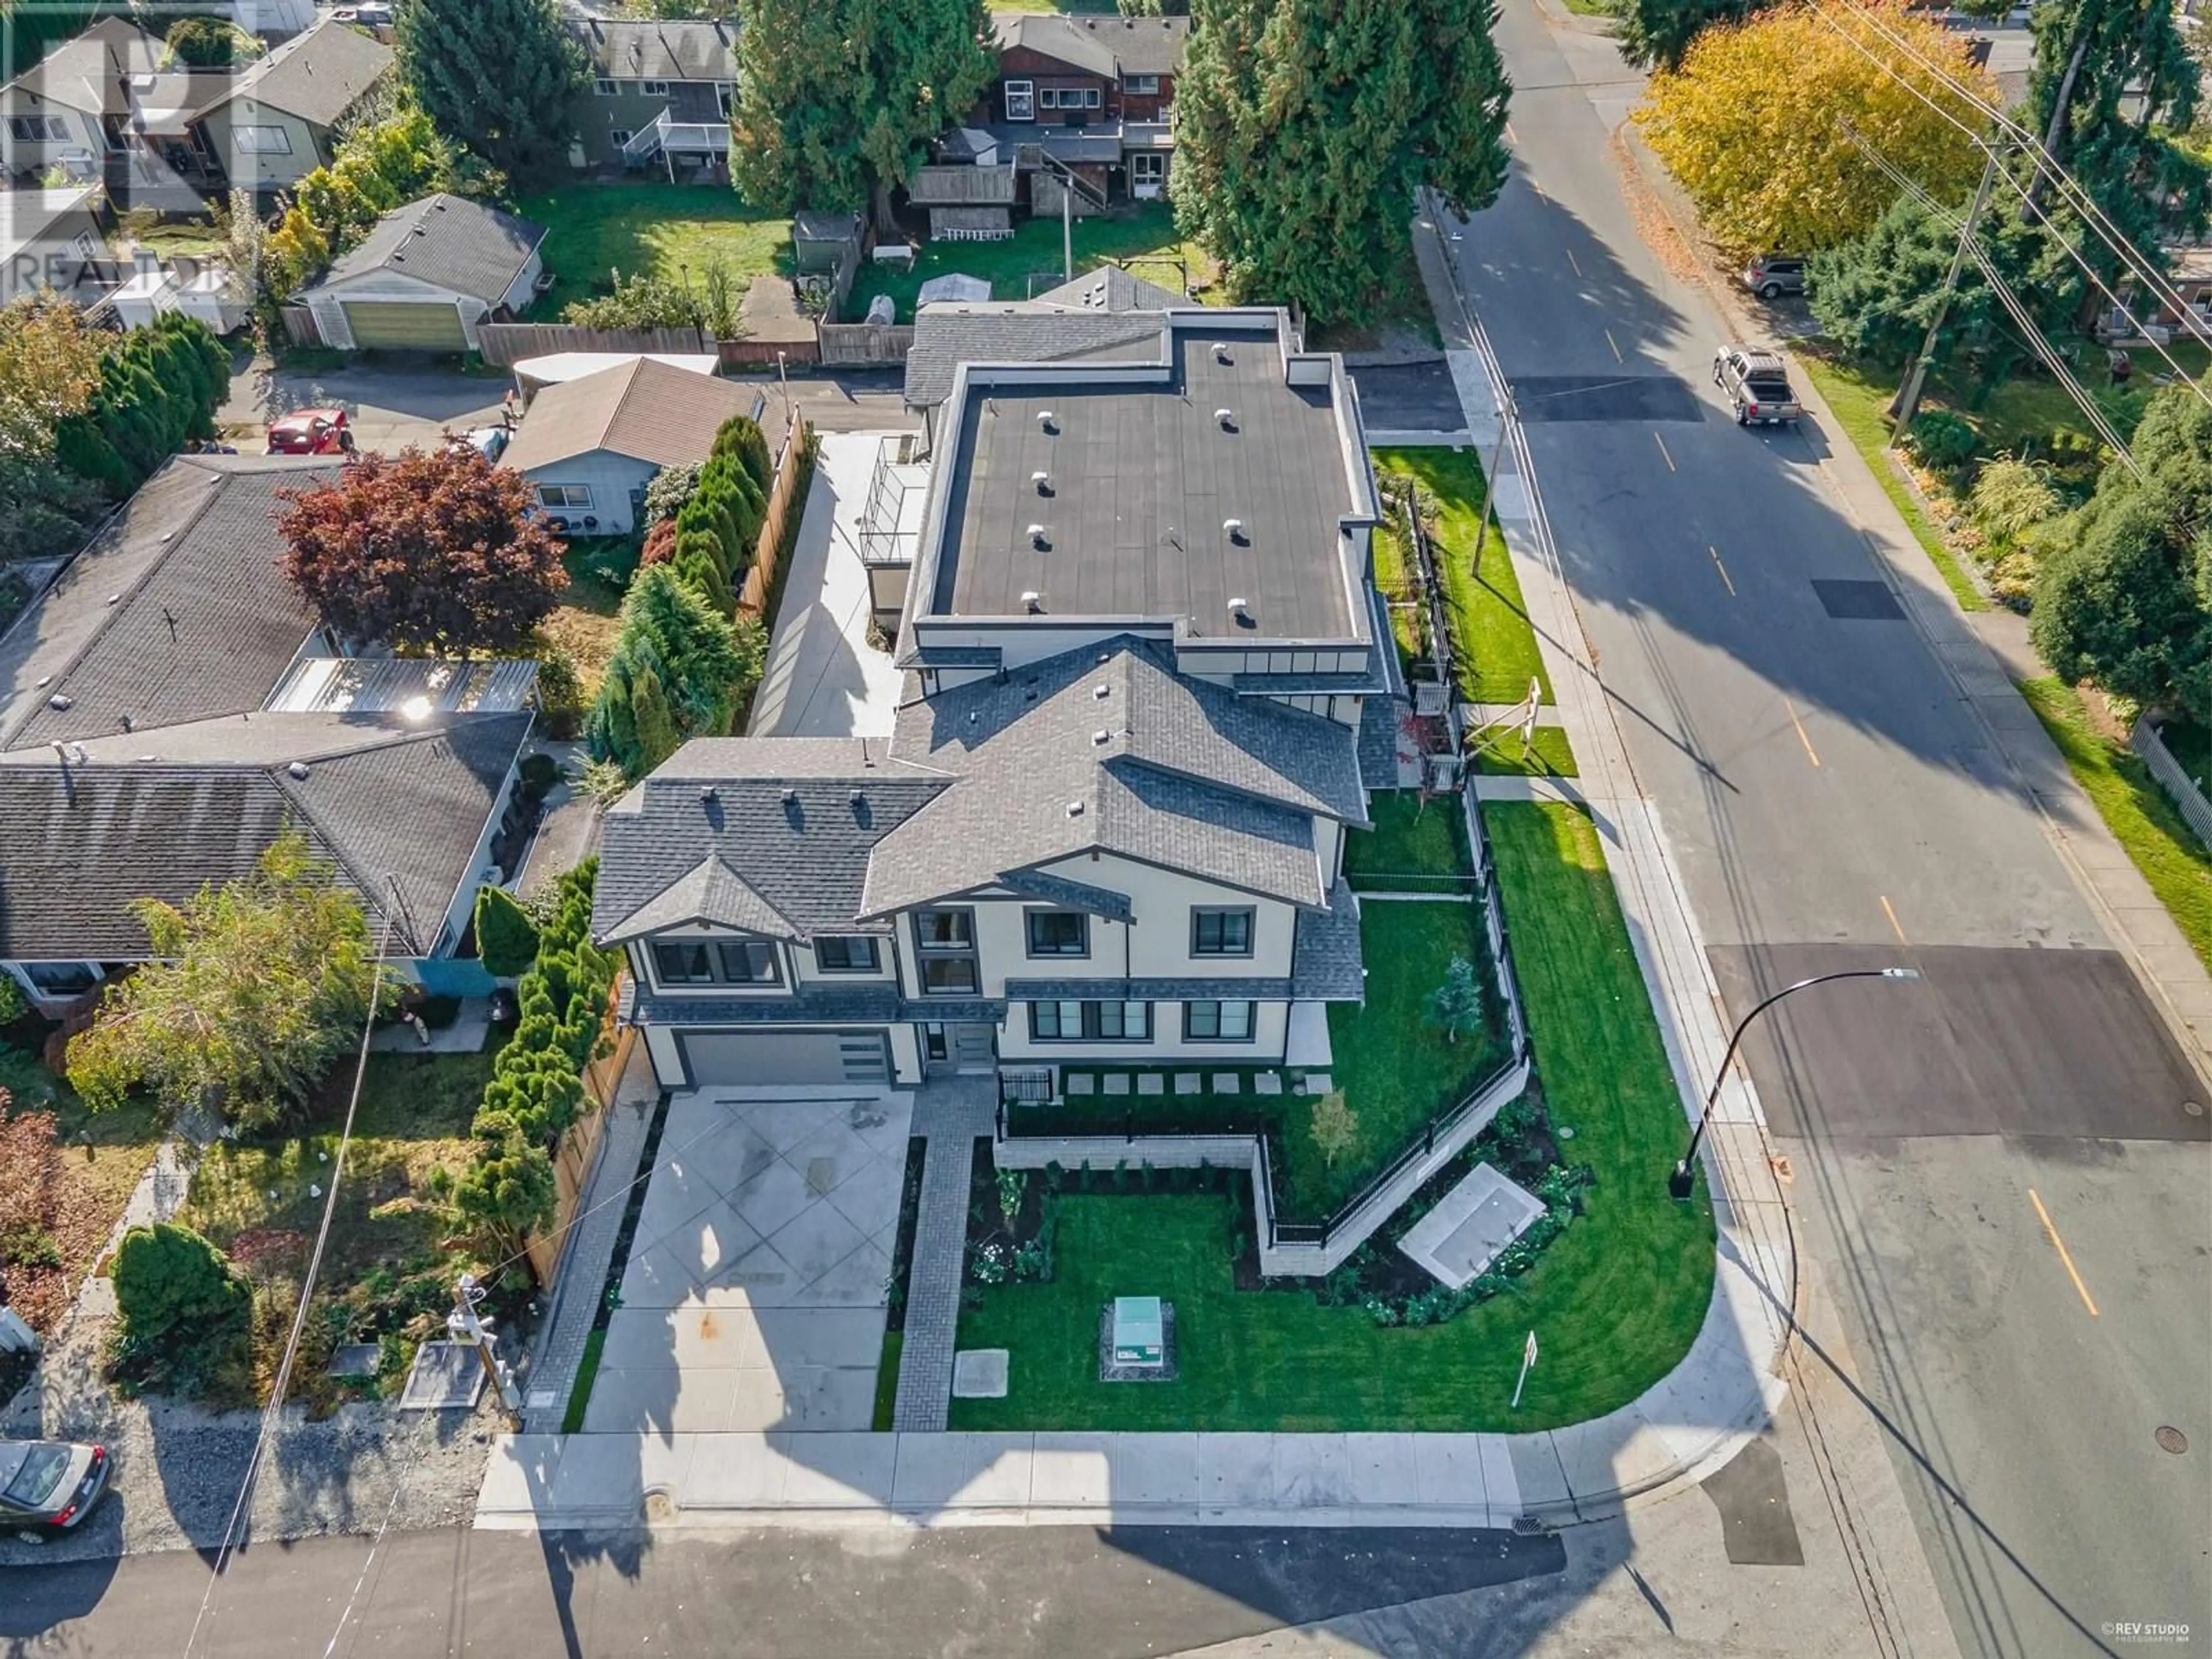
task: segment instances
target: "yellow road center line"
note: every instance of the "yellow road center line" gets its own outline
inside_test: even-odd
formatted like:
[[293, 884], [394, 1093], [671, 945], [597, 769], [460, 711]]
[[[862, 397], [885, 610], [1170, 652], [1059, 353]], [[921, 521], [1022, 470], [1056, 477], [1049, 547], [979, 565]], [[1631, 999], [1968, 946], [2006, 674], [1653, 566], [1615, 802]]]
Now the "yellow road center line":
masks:
[[1709, 554], [1729, 595], [1734, 598], [1736, 592], [1716, 548], [1709, 546]]
[[1663, 437], [1655, 430], [1653, 435], [1669, 469], [1670, 472], [1677, 471], [1675, 465], [1663, 441]]
[[1820, 769], [1821, 763], [1792, 703], [1785, 696], [1784, 702], [1791, 722], [1811, 763], [1816, 769]]
[[1565, 250], [1567, 260], [1577, 277], [1581, 277], [1583, 274], [1571, 248]]
[[2034, 1189], [2029, 1189], [2028, 1194], [2051, 1242], [2057, 1252], [2070, 1279], [2092, 1317], [2098, 1317], [2098, 1309], [2041, 1200]]
[[1618, 363], [1625, 362], [1621, 353], [1609, 330], [1603, 331], [1607, 343]]
[[1900, 944], [1909, 945], [1909, 941], [1886, 895], [1880, 895], [1880, 902], [1891, 927]]

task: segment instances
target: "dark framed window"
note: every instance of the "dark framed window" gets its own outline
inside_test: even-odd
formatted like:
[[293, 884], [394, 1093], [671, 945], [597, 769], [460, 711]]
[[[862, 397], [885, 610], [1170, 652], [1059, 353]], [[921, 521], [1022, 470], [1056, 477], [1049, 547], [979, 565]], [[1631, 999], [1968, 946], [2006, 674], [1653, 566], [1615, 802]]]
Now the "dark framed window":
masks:
[[978, 989], [977, 964], [973, 956], [924, 957], [921, 963], [921, 976], [924, 993], [933, 994], [975, 994]]
[[931, 908], [917, 911], [915, 921], [918, 944], [922, 951], [973, 949], [974, 939], [972, 910], [963, 908]]
[[1251, 1001], [1192, 1001], [1184, 1005], [1183, 1035], [1188, 1041], [1246, 1042], [1253, 1039], [1255, 1024], [1255, 1004]]
[[775, 946], [765, 941], [722, 942], [718, 948], [724, 981], [734, 984], [774, 984], [781, 981]]
[[1123, 76], [1123, 86], [1126, 93], [1134, 95], [1158, 95], [1160, 91], [1160, 76], [1156, 74], [1149, 75], [1131, 75]]
[[1118, 1041], [1148, 1042], [1152, 1034], [1152, 1005], [1140, 1001], [1036, 1001], [1029, 1004], [1031, 1039], [1037, 1041]]
[[818, 970], [827, 973], [873, 973], [879, 969], [877, 939], [868, 936], [830, 936], [817, 937], [813, 946]]
[[1030, 957], [1084, 957], [1088, 955], [1087, 915], [1082, 912], [1032, 908], [1026, 911], [1027, 949]]
[[1192, 956], [1249, 957], [1252, 955], [1255, 912], [1251, 908], [1192, 909]]
[[655, 975], [661, 984], [713, 983], [716, 978], [708, 945], [701, 941], [658, 942], [653, 946]]

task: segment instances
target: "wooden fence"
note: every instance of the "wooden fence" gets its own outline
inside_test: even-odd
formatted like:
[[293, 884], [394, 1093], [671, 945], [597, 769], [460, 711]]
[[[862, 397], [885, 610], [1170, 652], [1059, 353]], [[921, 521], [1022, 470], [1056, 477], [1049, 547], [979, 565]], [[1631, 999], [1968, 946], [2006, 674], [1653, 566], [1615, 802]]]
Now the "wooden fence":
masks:
[[803, 419], [794, 419], [788, 426], [781, 447], [775, 458], [774, 483], [751, 568], [747, 573], [738, 597], [738, 608], [771, 622], [767, 611], [775, 591], [784, 535], [801, 470], [799, 447], [807, 431]]
[[566, 352], [701, 354], [713, 351], [714, 346], [697, 327], [680, 327], [640, 330], [601, 330], [562, 324], [485, 323], [477, 325], [480, 353], [485, 363], [506, 368], [529, 357]]
[[2170, 798], [2202, 843], [2212, 848], [2212, 804], [2166, 744], [2160, 732], [2148, 720], [2138, 718], [2130, 734], [2130, 747], [2143, 759], [2148, 770]]
[[539, 1285], [549, 1286], [554, 1282], [571, 1223], [575, 1219], [588, 1186], [606, 1117], [638, 1037], [635, 1027], [616, 1028], [611, 1053], [585, 1066], [582, 1079], [591, 1106], [562, 1135], [553, 1153], [556, 1194], [553, 1224], [545, 1233], [526, 1236], [523, 1247]]
[[720, 368], [725, 374], [756, 368], [774, 369], [781, 362], [785, 365], [808, 365], [821, 360], [817, 341], [811, 328], [805, 337], [774, 338], [740, 337], [716, 342]]
[[912, 325], [824, 324], [818, 329], [820, 361], [826, 365], [863, 366], [885, 366], [903, 364], [912, 349], [915, 331]]

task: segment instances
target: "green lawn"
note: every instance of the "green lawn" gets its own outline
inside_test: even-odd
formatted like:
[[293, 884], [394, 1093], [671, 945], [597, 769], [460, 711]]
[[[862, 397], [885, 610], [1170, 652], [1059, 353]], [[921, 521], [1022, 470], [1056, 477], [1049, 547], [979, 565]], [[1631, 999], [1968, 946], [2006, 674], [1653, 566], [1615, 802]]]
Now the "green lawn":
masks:
[[[1361, 937], [1366, 972], [1366, 1005], [1330, 1004], [1328, 1012], [1334, 1059], [1330, 1074], [1358, 1121], [1358, 1146], [1332, 1169], [1311, 1140], [1309, 1110], [1294, 1110], [1287, 1126], [1285, 1169], [1278, 1171], [1286, 1215], [1316, 1219], [1332, 1212], [1439, 1111], [1462, 1100], [1500, 1062], [1504, 1052], [1501, 1012], [1488, 1006], [1492, 981], [1477, 905], [1456, 899], [1369, 901], [1361, 906]], [[1473, 962], [1486, 994], [1486, 1029], [1450, 1042], [1424, 1022], [1426, 999], [1441, 985], [1455, 955]]]
[[1532, 741], [1524, 744], [1518, 728], [1502, 734], [1477, 757], [1477, 770], [1484, 775], [1573, 777], [1579, 774], [1566, 733], [1562, 728], [1540, 726], [1534, 731]]
[[903, 1341], [903, 1331], [887, 1330], [884, 1338], [872, 1412], [872, 1430], [876, 1432], [890, 1432], [894, 1429], [896, 1401]]
[[562, 1433], [574, 1435], [582, 1430], [592, 1389], [602, 1362], [607, 1328], [597, 1325], [588, 1333], [563, 1416]]
[[1462, 812], [1455, 796], [1425, 799], [1417, 790], [1374, 793], [1369, 807], [1374, 827], [1370, 831], [1349, 831], [1343, 861], [1347, 879], [1354, 888], [1370, 890], [1466, 891], [1472, 873]]
[[578, 183], [520, 202], [521, 216], [547, 228], [543, 251], [545, 267], [557, 280], [530, 309], [533, 319], [555, 321], [567, 303], [611, 292], [614, 276], [652, 275], [672, 283], [701, 283], [707, 262], [717, 253], [727, 261], [741, 292], [751, 276], [791, 269], [790, 218], [750, 209], [725, 186]]
[[[1057, 219], [1034, 218], [1020, 222], [1012, 238], [995, 241], [933, 240], [925, 245], [908, 272], [872, 263], [860, 270], [848, 301], [847, 316], [860, 319], [874, 295], [889, 295], [896, 304], [898, 322], [911, 322], [920, 286], [933, 277], [956, 272], [989, 279], [995, 299], [1022, 300], [1062, 282], [1062, 227]], [[1078, 276], [1108, 260], [1127, 264], [1135, 276], [1176, 291], [1184, 287], [1182, 261], [1197, 298], [1210, 301], [1211, 262], [1199, 246], [1181, 238], [1166, 204], [1150, 203], [1074, 221], [1073, 230], [1073, 269]]]
[[1477, 529], [1486, 514], [1482, 465], [1471, 450], [1432, 448], [1376, 449], [1372, 455], [1379, 469], [1416, 479], [1436, 496], [1439, 510], [1435, 540], [1452, 633], [1455, 674], [1460, 696], [1468, 702], [1509, 703], [1524, 699], [1532, 677], [1540, 683], [1544, 702], [1554, 701], [1505, 542], [1492, 517], [1476, 556]]
[[2138, 757], [2124, 745], [2094, 731], [2079, 693], [2053, 678], [2021, 682], [2020, 690], [2063, 755], [2074, 775], [2199, 957], [2212, 968], [2212, 859]]
[[1893, 464], [1887, 447], [1892, 422], [1887, 408], [1897, 391], [1894, 383], [1865, 368], [1807, 350], [1799, 352], [1796, 362], [1832, 410], [1841, 427], [1933, 563], [1963, 611], [1987, 610], [1988, 603], [1967, 575], [1957, 556], [1948, 547]]
[[[1665, 1197], [1665, 1178], [1686, 1130], [1656, 1024], [1589, 820], [1566, 807], [1506, 805], [1488, 809], [1551, 1119], [1577, 1132], [1565, 1150], [1597, 1173], [1585, 1210], [1513, 1291], [1435, 1327], [1382, 1329], [1358, 1308], [1322, 1308], [1305, 1292], [1235, 1291], [1229, 1251], [1237, 1210], [1218, 1196], [1062, 1196], [1052, 1284], [994, 1286], [961, 1316], [959, 1346], [1012, 1351], [1007, 1398], [952, 1402], [954, 1429], [1284, 1430], [1291, 1431], [1536, 1430], [1589, 1419], [1632, 1399], [1671, 1370], [1695, 1336], [1710, 1302], [1714, 1261], [1712, 1214], [1703, 1194], [1686, 1206]], [[1176, 1382], [1103, 1384], [1094, 1380], [1097, 1310], [1116, 1294], [1159, 1294], [1176, 1304], [1180, 1374]], [[1536, 1329], [1542, 1350], [1518, 1412], [1509, 1408], [1524, 1333]], [[1434, 911], [1443, 906], [1371, 903], [1364, 910]], [[1370, 943], [1370, 966], [1386, 965]]]

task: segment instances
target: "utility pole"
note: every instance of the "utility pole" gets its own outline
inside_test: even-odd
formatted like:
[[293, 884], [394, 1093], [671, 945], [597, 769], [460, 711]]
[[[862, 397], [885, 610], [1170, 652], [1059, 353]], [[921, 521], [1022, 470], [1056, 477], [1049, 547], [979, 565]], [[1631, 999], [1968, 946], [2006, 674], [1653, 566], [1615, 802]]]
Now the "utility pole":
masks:
[[487, 1292], [471, 1272], [462, 1273], [456, 1286], [456, 1310], [447, 1317], [447, 1328], [451, 1340], [475, 1348], [494, 1391], [514, 1430], [520, 1431], [520, 1394], [514, 1382], [512, 1369], [498, 1358], [493, 1345], [492, 1322], [481, 1317], [476, 1310]]
[[1931, 357], [1964, 264], [1975, 227], [1990, 198], [2001, 159], [1996, 146], [1988, 146], [1985, 167], [1972, 204], [1960, 227], [1958, 242], [1922, 348], [1899, 394], [1891, 439], [1892, 446], [1901, 442], [1917, 411]]

